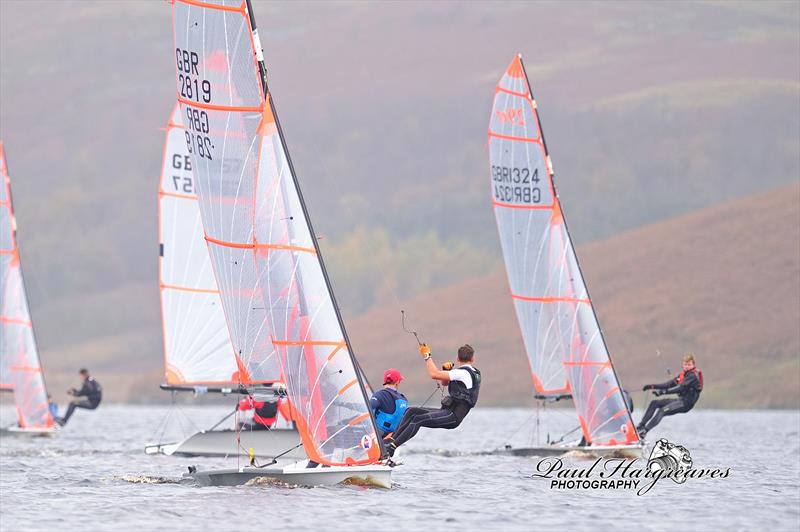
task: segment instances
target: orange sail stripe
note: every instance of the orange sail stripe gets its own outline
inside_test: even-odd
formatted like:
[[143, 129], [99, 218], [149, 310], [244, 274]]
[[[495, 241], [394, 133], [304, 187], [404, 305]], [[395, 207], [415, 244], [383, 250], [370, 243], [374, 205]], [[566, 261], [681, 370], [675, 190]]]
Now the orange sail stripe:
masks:
[[496, 92], [501, 92], [521, 97], [528, 98], [530, 97], [530, 94], [522, 93], [508, 89], [498, 86], [497, 85]]
[[30, 320], [26, 320], [5, 316], [0, 315], [0, 323], [19, 325], [27, 327], [32, 327], [32, 323]]
[[369, 417], [369, 413], [365, 413], [355, 418], [347, 424], [350, 426], [356, 425]]
[[605, 361], [606, 362], [594, 361], [564, 361], [562, 365], [569, 366], [594, 366], [607, 367], [610, 369], [611, 366], [609, 362]]
[[556, 302], [569, 302], [591, 304], [591, 301], [588, 299], [582, 299], [566, 297], [532, 297], [519, 295], [511, 293], [511, 298], [524, 301], [535, 302], [551, 303]]
[[241, 106], [231, 106], [211, 104], [203, 103], [189, 100], [179, 96], [176, 99], [182, 104], [207, 110], [234, 112], [243, 112], [262, 113], [262, 107], [260, 106], [253, 107]]
[[284, 250], [305, 252], [309, 253], [316, 254], [316, 250], [312, 248], [280, 244], [247, 243], [237, 243], [222, 241], [206, 235], [205, 238], [208, 242], [225, 247], [241, 249], [256, 249], [260, 250], [265, 249]]
[[274, 340], [273, 338], [272, 342], [274, 345], [291, 346], [330, 346], [337, 347], [341, 348], [346, 346], [345, 342], [341, 341], [340, 342], [324, 341], [292, 341]]
[[327, 358], [329, 362], [337, 353], [341, 351], [341, 349], [345, 347], [345, 343], [339, 344]]
[[173, 0], [181, 3], [197, 7], [205, 8], [215, 10], [233, 12], [240, 12], [243, 16], [246, 12], [246, 3], [244, 2], [238, 7], [220, 5], [201, 1], [202, 0]]
[[181, 291], [201, 293], [218, 294], [220, 290], [212, 289], [207, 289], [195, 288], [173, 285], [164, 284], [160, 284], [160, 288], [164, 289], [168, 289]]
[[353, 379], [352, 381], [347, 384], [337, 392], [338, 397], [339, 396], [343, 395], [346, 390], [355, 385], [358, 381], [357, 379]]
[[524, 205], [512, 204], [499, 201], [493, 199], [493, 205], [497, 207], [516, 209], [539, 210], [552, 210], [554, 205]]
[[170, 192], [160, 191], [159, 194], [161, 196], [165, 196], [183, 199], [197, 200], [199, 198], [195, 195], [183, 194], [174, 193]]
[[10, 365], [9, 369], [17, 371], [27, 372], [34, 373], [41, 373], [42, 371], [41, 367], [36, 367], [16, 365]]
[[489, 130], [488, 134], [490, 138], [491, 137], [500, 138], [500, 139], [516, 141], [528, 142], [532, 143], [541, 144], [541, 140], [536, 138], [521, 137], [515, 136], [505, 135], [493, 132], [494, 131]]

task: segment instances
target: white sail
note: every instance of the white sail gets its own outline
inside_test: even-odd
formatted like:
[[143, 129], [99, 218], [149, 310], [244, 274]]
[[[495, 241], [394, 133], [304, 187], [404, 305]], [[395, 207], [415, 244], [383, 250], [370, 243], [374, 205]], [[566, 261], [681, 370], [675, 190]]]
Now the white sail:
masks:
[[519, 55], [511, 63], [496, 88], [489, 129], [489, 141], [493, 203], [509, 281], [518, 319], [532, 370], [535, 392], [540, 397], [572, 395], [585, 440], [589, 443], [611, 445], [637, 442], [638, 438], [609, 356], [570, 238], [553, 181], [553, 170], [542, 133], [536, 105]]
[[54, 421], [49, 409], [49, 402], [37, 349], [22, 276], [19, 251], [16, 240], [16, 228], [4, 147], [0, 141], [0, 387], [13, 390], [19, 428], [53, 430]]
[[270, 368], [279, 367], [285, 380], [292, 413], [309, 459], [325, 465], [353, 465], [375, 463], [380, 457], [380, 447], [360, 376], [357, 372], [294, 175], [264, 81], [260, 47], [246, 2], [222, 0], [209, 1], [175, 0], [173, 11], [178, 90], [205, 232], [235, 353], [253, 378]]
[[159, 192], [159, 274], [162, 309], [165, 367], [165, 383], [172, 385], [231, 385], [240, 381], [239, 371], [228, 334], [227, 326], [202, 227], [197, 199], [179, 106], [175, 106], [167, 127]]

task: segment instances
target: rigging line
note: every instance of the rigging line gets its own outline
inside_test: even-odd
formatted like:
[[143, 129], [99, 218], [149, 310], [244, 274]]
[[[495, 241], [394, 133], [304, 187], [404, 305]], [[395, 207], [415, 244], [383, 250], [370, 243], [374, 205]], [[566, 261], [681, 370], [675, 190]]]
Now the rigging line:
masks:
[[401, 309], [401, 324], [404, 331], [409, 334], [413, 334], [413, 335], [418, 343], [421, 347], [423, 344], [420, 339], [416, 330], [411, 330], [407, 329], [405, 321], [405, 310]]
[[425, 401], [420, 405], [420, 408], [424, 407], [437, 391], [440, 391], [443, 398], [444, 394], [443, 387], [439, 384], [437, 384], [436, 388], [435, 388]]
[[510, 441], [517, 434], [518, 434], [521, 429], [527, 426], [528, 426], [528, 422], [535, 416], [538, 414], [535, 410], [531, 415], [527, 418], [515, 429], [513, 433], [511, 433], [507, 438], [506, 436], [506, 441]]

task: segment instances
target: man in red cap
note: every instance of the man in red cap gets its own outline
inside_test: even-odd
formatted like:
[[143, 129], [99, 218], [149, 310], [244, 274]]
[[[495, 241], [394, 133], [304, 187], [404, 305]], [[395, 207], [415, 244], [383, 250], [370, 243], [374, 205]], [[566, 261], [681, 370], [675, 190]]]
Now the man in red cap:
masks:
[[394, 432], [408, 407], [408, 402], [404, 395], [397, 390], [399, 383], [403, 378], [400, 372], [396, 369], [390, 368], [384, 372], [384, 376], [383, 380], [384, 388], [374, 393], [370, 400], [370, 406], [373, 411], [378, 429], [379, 429], [381, 438]]

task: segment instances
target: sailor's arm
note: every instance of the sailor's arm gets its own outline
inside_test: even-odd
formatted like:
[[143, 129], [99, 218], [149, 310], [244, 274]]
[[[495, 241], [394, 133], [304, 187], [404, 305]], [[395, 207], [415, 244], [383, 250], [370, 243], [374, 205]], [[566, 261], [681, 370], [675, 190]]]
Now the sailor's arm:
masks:
[[694, 373], [689, 372], [685, 374], [684, 380], [679, 384], [677, 384], [677, 378], [676, 380], [676, 384], [666, 389], [664, 393], [669, 394], [680, 393], [694, 386], [698, 380]]
[[677, 385], [677, 377], [666, 382], [658, 384], [651, 384], [644, 386], [644, 390], [652, 389], [659, 390], [665, 390], [673, 387]]
[[443, 383], [446, 384], [450, 382], [449, 371], [440, 370], [434, 362], [431, 356], [430, 349], [426, 344], [422, 344], [419, 348], [420, 354], [424, 357], [426, 364], [426, 368], [430, 377]]

